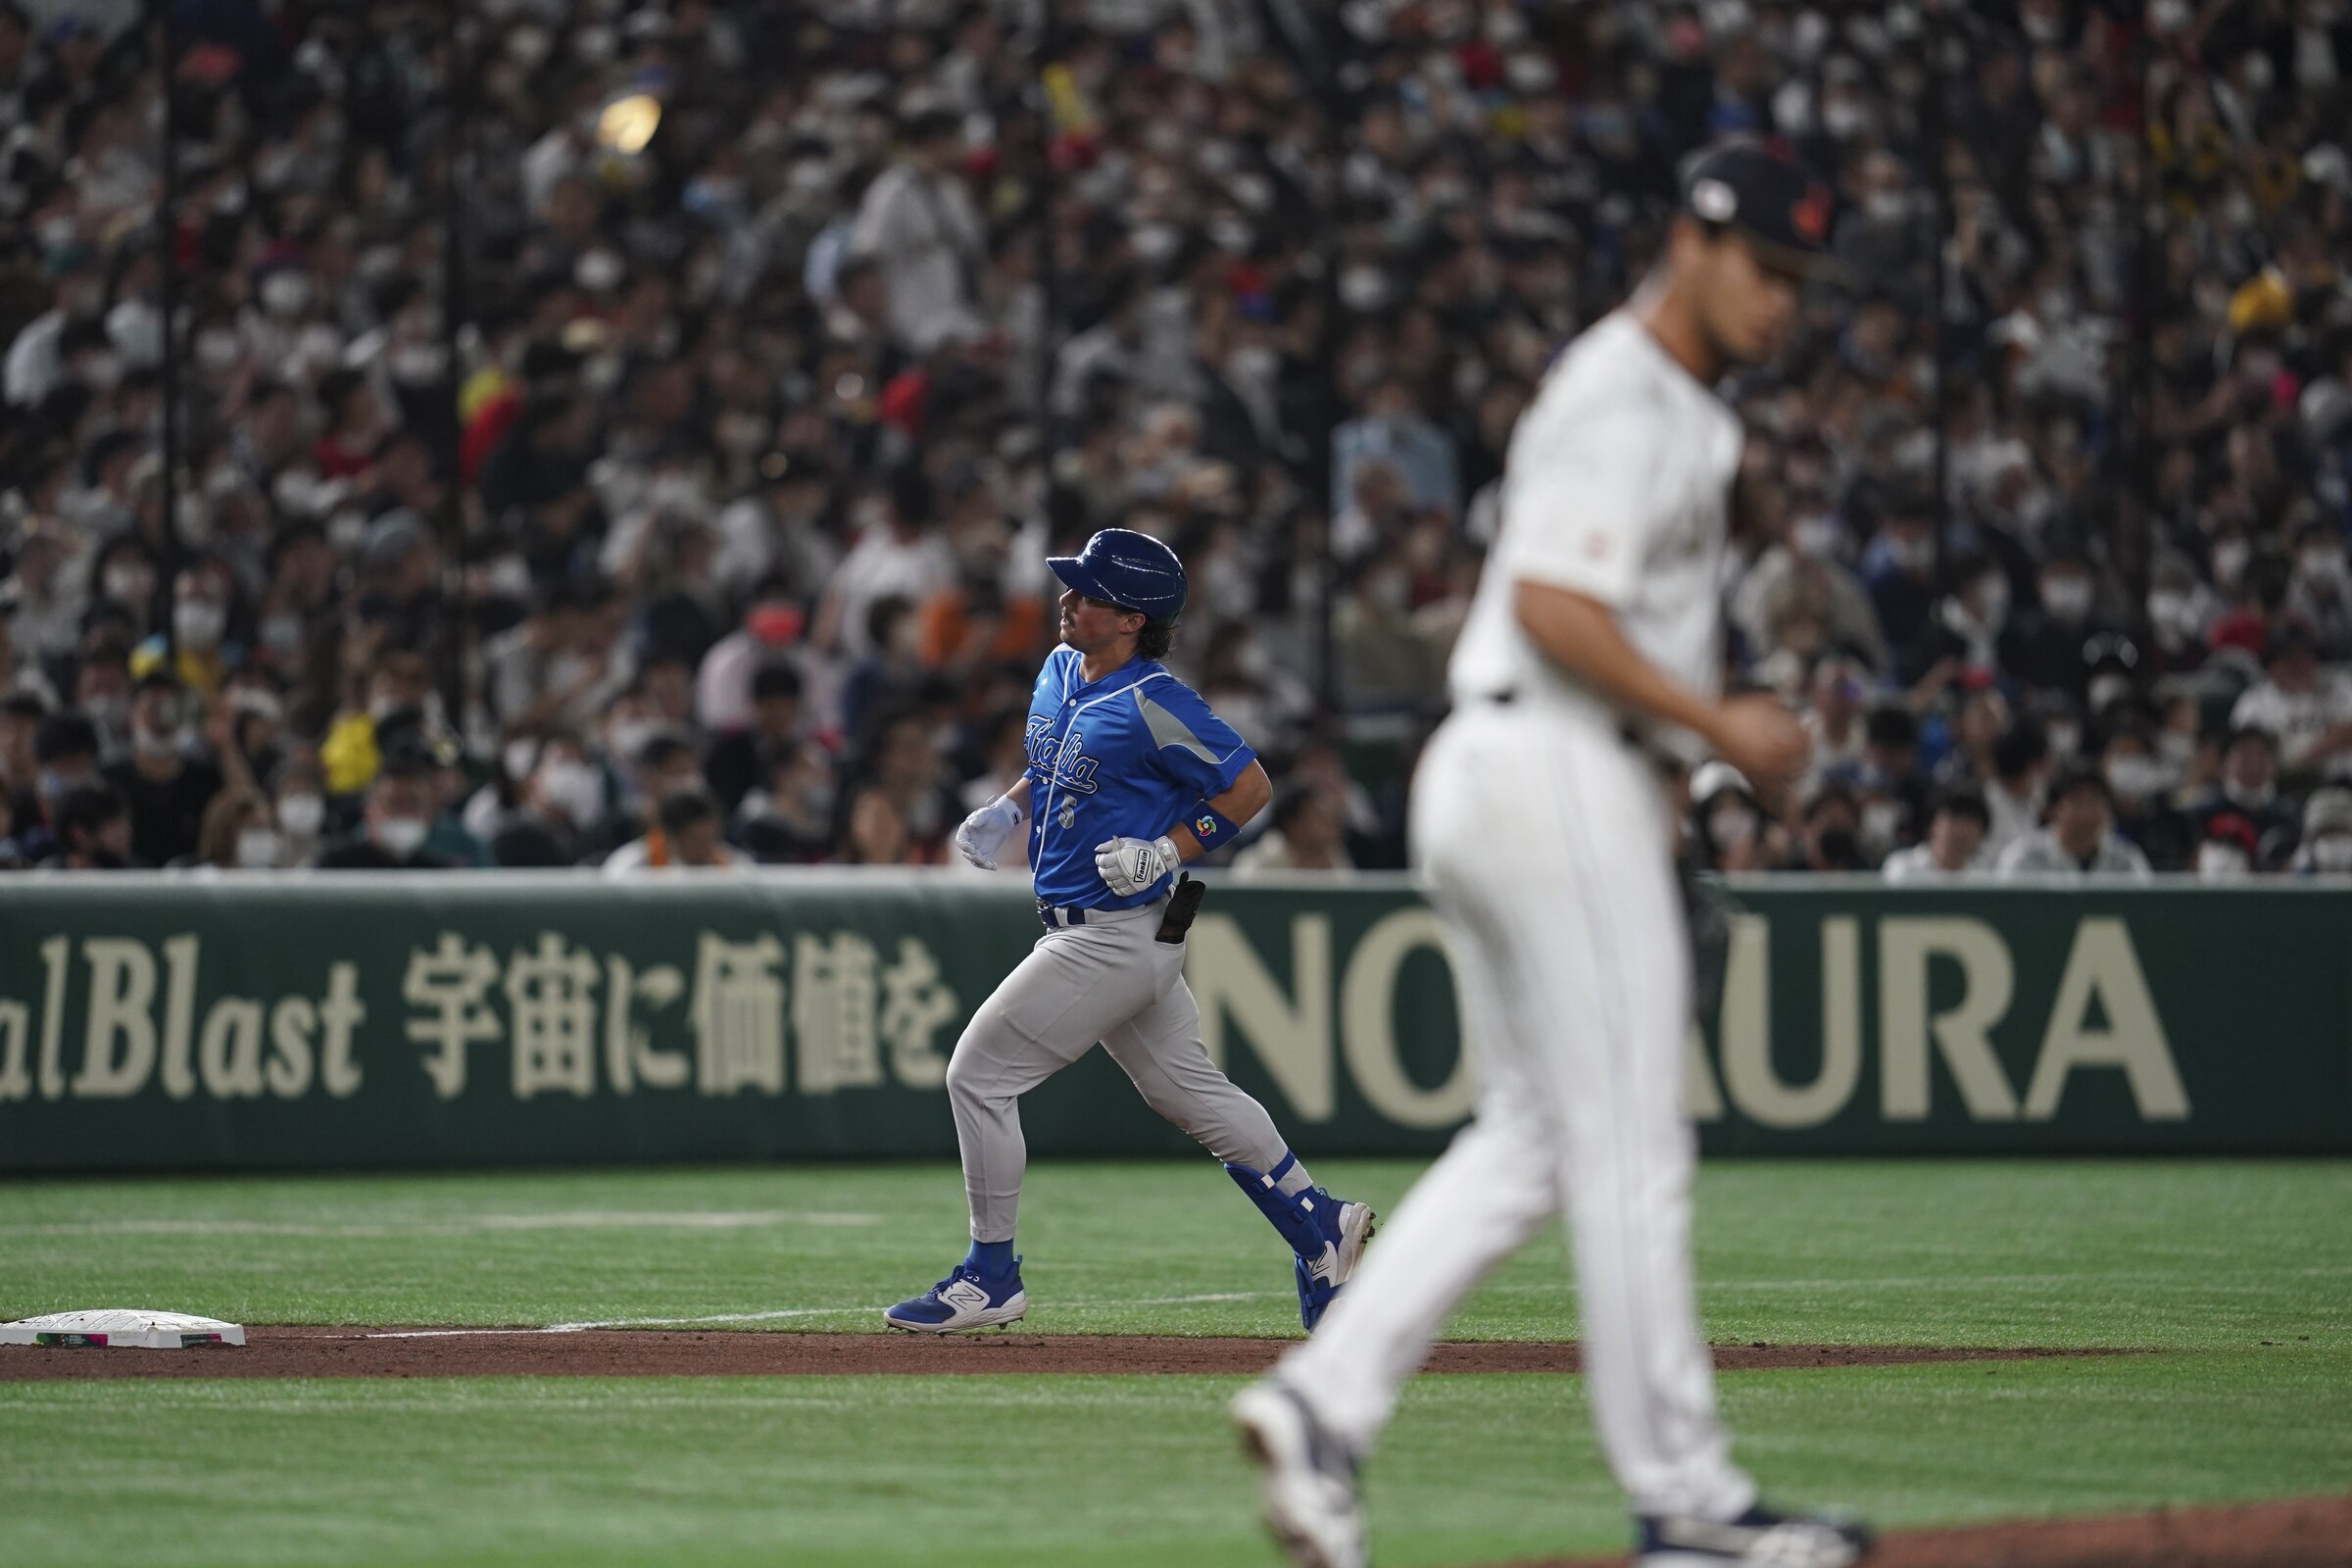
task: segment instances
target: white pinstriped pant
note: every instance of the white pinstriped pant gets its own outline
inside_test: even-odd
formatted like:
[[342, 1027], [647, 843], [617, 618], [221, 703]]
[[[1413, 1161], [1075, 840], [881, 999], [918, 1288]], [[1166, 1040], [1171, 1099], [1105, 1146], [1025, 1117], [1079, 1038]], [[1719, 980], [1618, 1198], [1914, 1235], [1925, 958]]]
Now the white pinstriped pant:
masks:
[[1697, 1328], [1689, 1247], [1695, 1139], [1683, 1107], [1683, 1049], [1690, 1016], [1689, 948], [1668, 856], [1666, 808], [1649, 764], [1599, 721], [1516, 706], [1459, 710], [1435, 736], [1415, 782], [1411, 822], [1415, 865], [1444, 922], [1462, 1013], [1462, 1037], [1483, 1084], [1476, 1117], [1408, 1196], [1312, 1340], [1286, 1357], [1279, 1372], [1343, 1441], [1368, 1450], [1444, 1322], [1472, 1287], [1556, 1214], [1567, 1215], [1582, 1314], [1588, 1385], [1603, 1450], [1638, 1511], [1732, 1518], [1754, 1501], [1754, 1485], [1734, 1463], [1714, 1407], [1711, 1363]]

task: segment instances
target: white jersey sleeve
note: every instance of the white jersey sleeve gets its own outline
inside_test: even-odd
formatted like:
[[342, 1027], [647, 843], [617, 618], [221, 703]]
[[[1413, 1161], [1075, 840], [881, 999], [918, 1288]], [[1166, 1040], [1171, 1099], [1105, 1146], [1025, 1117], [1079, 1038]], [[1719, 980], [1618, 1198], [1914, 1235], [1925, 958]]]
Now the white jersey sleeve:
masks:
[[1710, 695], [1718, 686], [1721, 640], [1721, 564], [1727, 531], [1726, 501], [1741, 444], [1737, 416], [1666, 355], [1635, 318], [1618, 312], [1577, 340], [1548, 374], [1511, 440], [1502, 486], [1500, 529], [1449, 664], [1449, 685], [1457, 704], [1499, 693], [1597, 715], [1606, 707], [1536, 648], [1516, 619], [1514, 585], [1532, 581], [1584, 594], [1609, 609], [1634, 651], [1688, 690]]
[[1634, 599], [1645, 558], [1670, 418], [1637, 392], [1600, 405], [1585, 399], [1553, 399], [1535, 406], [1511, 444], [1509, 474], [1504, 484], [1502, 527], [1494, 565], [1514, 580], [1540, 582], [1580, 592], [1614, 610], [1624, 610]]

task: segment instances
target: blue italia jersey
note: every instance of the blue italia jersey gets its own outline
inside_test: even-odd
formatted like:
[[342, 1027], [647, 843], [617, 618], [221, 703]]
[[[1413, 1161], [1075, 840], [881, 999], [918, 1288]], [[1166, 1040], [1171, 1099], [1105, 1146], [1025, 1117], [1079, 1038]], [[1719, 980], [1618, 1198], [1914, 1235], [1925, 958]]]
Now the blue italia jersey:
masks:
[[1096, 846], [1120, 836], [1153, 840], [1168, 832], [1198, 801], [1223, 793], [1255, 760], [1255, 754], [1201, 699], [1158, 662], [1136, 660], [1095, 682], [1084, 680], [1080, 653], [1065, 644], [1048, 657], [1036, 682], [1026, 727], [1032, 831], [1030, 858], [1037, 897], [1059, 906], [1121, 908], [1147, 904], [1163, 894], [1172, 876], [1140, 894], [1121, 899], [1104, 883], [1095, 863]]

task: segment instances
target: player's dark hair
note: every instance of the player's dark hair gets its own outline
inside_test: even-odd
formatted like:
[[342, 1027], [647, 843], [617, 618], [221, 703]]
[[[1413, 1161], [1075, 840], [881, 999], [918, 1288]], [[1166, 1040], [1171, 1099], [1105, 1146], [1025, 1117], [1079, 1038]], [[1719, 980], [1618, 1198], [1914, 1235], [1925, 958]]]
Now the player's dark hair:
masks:
[[1137, 655], [1145, 661], [1158, 661], [1165, 658], [1171, 647], [1176, 624], [1175, 617], [1148, 619], [1138, 634]]

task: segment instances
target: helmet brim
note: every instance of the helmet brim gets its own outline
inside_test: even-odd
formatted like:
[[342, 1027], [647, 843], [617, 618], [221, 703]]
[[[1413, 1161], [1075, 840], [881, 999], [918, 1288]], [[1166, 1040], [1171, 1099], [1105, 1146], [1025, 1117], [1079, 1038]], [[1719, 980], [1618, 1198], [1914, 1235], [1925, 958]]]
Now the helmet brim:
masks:
[[1064, 585], [1088, 597], [1109, 603], [1117, 603], [1115, 597], [1109, 593], [1097, 573], [1079, 557], [1049, 557], [1047, 565]]

